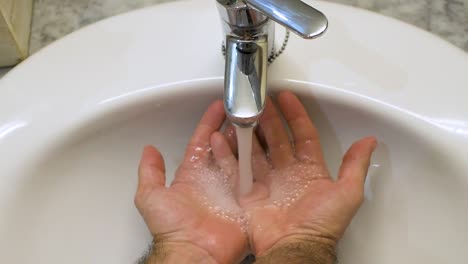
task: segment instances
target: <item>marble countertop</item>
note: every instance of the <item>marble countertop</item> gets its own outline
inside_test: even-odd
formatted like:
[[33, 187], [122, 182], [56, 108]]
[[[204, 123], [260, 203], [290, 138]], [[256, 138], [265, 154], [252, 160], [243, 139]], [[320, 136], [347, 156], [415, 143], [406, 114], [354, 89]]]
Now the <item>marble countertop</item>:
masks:
[[[54, 41], [82, 27], [108, 17], [138, 8], [165, 2], [178, 1], [176, 0], [36, 0], [34, 7], [30, 49], [32, 54]], [[330, 1], [363, 8], [405, 21], [435, 34], [468, 52], [468, 0], [332, 0]], [[7, 68], [0, 68], [0, 77], [7, 72]]]

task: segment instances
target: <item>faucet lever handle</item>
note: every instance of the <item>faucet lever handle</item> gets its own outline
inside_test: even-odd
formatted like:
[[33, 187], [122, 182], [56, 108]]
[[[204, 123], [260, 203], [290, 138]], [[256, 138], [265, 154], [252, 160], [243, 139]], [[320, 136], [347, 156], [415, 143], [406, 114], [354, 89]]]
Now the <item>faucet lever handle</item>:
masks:
[[318, 10], [306, 4], [300, 0], [243, 0], [248, 4], [263, 13], [270, 18], [280, 24], [304, 38], [309, 39], [315, 38], [323, 34], [328, 27], [328, 20], [324, 14]]

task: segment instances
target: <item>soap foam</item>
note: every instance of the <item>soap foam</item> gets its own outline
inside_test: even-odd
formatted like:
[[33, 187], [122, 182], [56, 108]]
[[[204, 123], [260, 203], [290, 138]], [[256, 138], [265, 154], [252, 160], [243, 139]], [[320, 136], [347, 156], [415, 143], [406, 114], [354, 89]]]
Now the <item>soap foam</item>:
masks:
[[209, 211], [219, 217], [229, 221], [238, 223], [243, 231], [247, 231], [248, 221], [243, 210], [239, 206], [235, 197], [234, 188], [231, 178], [237, 175], [237, 168], [232, 168], [226, 167], [223, 171], [216, 166], [212, 165], [207, 167], [206, 166], [198, 168], [191, 173], [192, 181], [196, 183], [197, 193], [201, 193], [200, 201]]
[[[237, 128], [237, 135], [239, 150], [239, 167], [231, 167], [227, 162], [224, 164], [219, 164], [222, 170], [218, 166], [212, 165], [208, 166], [200, 161], [208, 156], [214, 164], [210, 147], [197, 147], [189, 160], [193, 169], [191, 174], [192, 180], [196, 185], [201, 196], [201, 201], [212, 213], [225, 220], [238, 223], [245, 233], [249, 224], [249, 217], [238, 205], [236, 198], [239, 194], [234, 192], [235, 188], [234, 184], [233, 177], [239, 177], [239, 187], [241, 196], [247, 194], [252, 190], [253, 181], [252, 162], [258, 162], [252, 155], [252, 142], [253, 128]], [[283, 169], [274, 169], [270, 172], [271, 182], [271, 192], [270, 196], [271, 204], [266, 206], [281, 207], [288, 207], [300, 200], [313, 181], [317, 179], [326, 177], [327, 172], [322, 167], [317, 165], [310, 156], [304, 155], [298, 157], [301, 162], [297, 162], [291, 166]], [[314, 142], [310, 141], [303, 144], [311, 144]], [[286, 147], [286, 145], [279, 147], [282, 148]]]
[[320, 178], [324, 178], [326, 174], [321, 166], [298, 162], [286, 168], [273, 170], [270, 175], [272, 180], [271, 187], [271, 199], [273, 204], [279, 207], [286, 207], [290, 206], [300, 199], [309, 187], [313, 180]]

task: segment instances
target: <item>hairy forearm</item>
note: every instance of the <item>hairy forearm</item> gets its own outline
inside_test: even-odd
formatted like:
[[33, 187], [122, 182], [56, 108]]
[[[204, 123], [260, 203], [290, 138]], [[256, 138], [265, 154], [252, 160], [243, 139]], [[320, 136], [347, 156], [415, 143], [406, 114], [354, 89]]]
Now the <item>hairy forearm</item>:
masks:
[[335, 251], [335, 246], [327, 243], [323, 243], [308, 239], [295, 239], [279, 243], [275, 246], [263, 254], [264, 255], [257, 256], [256, 264], [270, 264], [277, 263], [300, 264], [306, 263], [311, 264], [332, 264], [336, 263], [337, 259]]
[[177, 263], [190, 263], [213, 264], [217, 263], [212, 257], [203, 250], [189, 244], [182, 244], [166, 243], [162, 241], [154, 242], [151, 248], [147, 254], [139, 262], [139, 264], [154, 264]]

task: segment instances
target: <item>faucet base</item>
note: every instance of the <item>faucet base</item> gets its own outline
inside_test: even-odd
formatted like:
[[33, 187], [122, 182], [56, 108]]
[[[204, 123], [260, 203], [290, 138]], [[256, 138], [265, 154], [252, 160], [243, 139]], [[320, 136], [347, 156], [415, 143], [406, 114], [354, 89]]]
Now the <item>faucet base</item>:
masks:
[[[271, 65], [276, 59], [282, 55], [282, 54], [286, 49], [289, 42], [290, 35], [290, 31], [288, 30], [286, 30], [285, 34], [284, 39], [281, 46], [279, 50], [275, 50], [277, 49], [273, 46], [273, 47], [268, 58], [268, 65]], [[221, 52], [224, 58], [225, 56], [226, 58], [226, 47], [225, 42], [223, 42], [221, 48]]]

